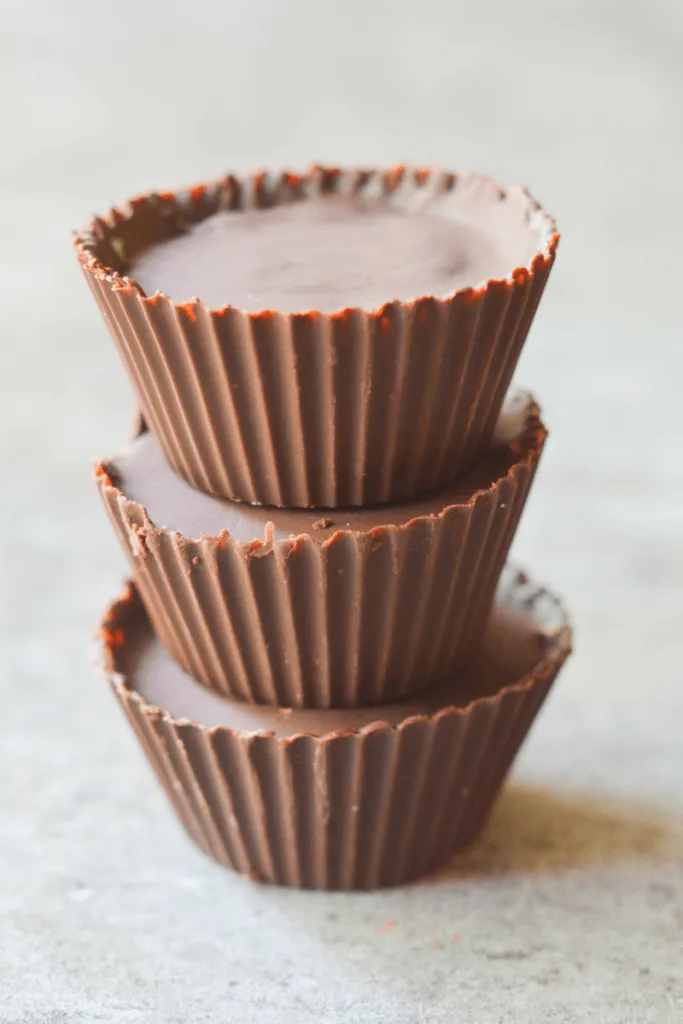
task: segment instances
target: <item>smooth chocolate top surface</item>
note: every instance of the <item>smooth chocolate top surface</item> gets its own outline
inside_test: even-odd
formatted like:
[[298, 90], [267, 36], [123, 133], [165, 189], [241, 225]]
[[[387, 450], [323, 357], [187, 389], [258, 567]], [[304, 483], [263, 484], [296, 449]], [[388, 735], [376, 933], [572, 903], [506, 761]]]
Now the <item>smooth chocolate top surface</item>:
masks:
[[562, 642], [559, 637], [549, 635], [531, 618], [507, 607], [495, 606], [480, 645], [452, 680], [411, 699], [387, 705], [331, 710], [284, 709], [227, 699], [200, 686], [173, 661], [156, 637], [138, 597], [125, 608], [122, 622], [126, 638], [124, 646], [116, 650], [115, 669], [125, 677], [130, 688], [138, 692], [148, 704], [161, 708], [175, 719], [186, 719], [208, 727], [223, 726], [246, 732], [272, 732], [284, 737], [304, 733], [323, 735], [338, 729], [357, 729], [380, 720], [395, 725], [414, 715], [429, 714], [448, 706], [467, 706], [472, 700], [492, 695], [505, 686], [515, 684], [534, 671], [545, 659], [558, 653]]
[[384, 504], [346, 509], [293, 509], [237, 503], [195, 490], [170, 468], [152, 434], [145, 432], [125, 446], [117, 456], [106, 463], [106, 469], [113, 482], [125, 497], [143, 506], [154, 526], [178, 532], [188, 538], [217, 536], [225, 529], [235, 541], [251, 542], [286, 539], [308, 533], [323, 540], [340, 530], [365, 532], [376, 527], [400, 526], [419, 516], [440, 514], [446, 506], [468, 503], [477, 491], [488, 488], [504, 475], [520, 457], [508, 445], [497, 445], [479, 461], [476, 467], [448, 487], [428, 496], [398, 504]]
[[209, 308], [218, 309], [230, 304], [254, 312], [267, 309], [290, 313], [314, 309], [327, 314], [350, 306], [373, 310], [392, 300], [409, 301], [428, 295], [442, 297], [466, 287], [476, 287], [491, 279], [502, 279], [529, 262], [538, 242], [525, 223], [506, 220], [501, 228], [495, 216], [486, 216], [500, 201], [498, 197], [487, 206], [454, 200], [452, 205], [418, 211], [407, 209], [387, 197], [328, 195], [257, 209], [218, 212], [191, 226], [185, 233], [136, 253], [125, 273], [137, 281], [149, 296], [161, 291], [180, 304], [198, 298]]

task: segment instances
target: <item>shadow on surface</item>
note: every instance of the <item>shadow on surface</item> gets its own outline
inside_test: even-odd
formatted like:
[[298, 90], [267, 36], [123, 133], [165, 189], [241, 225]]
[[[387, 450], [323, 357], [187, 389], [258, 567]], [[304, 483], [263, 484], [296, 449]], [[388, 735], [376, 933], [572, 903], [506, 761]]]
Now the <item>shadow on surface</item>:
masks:
[[664, 856], [683, 856], [683, 822], [666, 818], [657, 810], [513, 782], [505, 787], [480, 838], [467, 850], [455, 855], [445, 866], [429, 876], [427, 883], [471, 876], [505, 875], [542, 872], [555, 873], [596, 863], [657, 859]]
[[[670, 863], [683, 860], [683, 834], [676, 816], [660, 809], [516, 782], [505, 786], [481, 839], [437, 872], [410, 885], [376, 891], [349, 893], [302, 893], [281, 889], [265, 894], [273, 934], [285, 935], [308, 971], [322, 971], [336, 1019], [357, 1020], [361, 1001], [364, 1019], [444, 1022], [455, 1020], [457, 1006], [474, 1006], [489, 983], [502, 990], [502, 1009], [507, 989], [523, 1000], [529, 987], [540, 997], [540, 1013], [546, 1013], [549, 986], [575, 986], [579, 971], [586, 971], [587, 984], [599, 984], [604, 965], [595, 967], [601, 947], [616, 948], [622, 958], [633, 955], [627, 927], [636, 927], [658, 957], [667, 944], [661, 939], [663, 914], [675, 897], [679, 867]], [[302, 996], [309, 1013], [321, 1012], [318, 988]], [[382, 1008], [381, 1018], [366, 1011]], [[518, 962], [529, 961], [522, 973]], [[525, 1012], [514, 1020], [530, 1019]]]

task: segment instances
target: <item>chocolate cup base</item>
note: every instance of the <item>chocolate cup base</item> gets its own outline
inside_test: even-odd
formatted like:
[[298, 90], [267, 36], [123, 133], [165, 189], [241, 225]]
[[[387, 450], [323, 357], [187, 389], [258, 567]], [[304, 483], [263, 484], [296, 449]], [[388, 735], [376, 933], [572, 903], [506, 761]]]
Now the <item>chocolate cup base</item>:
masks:
[[385, 875], [375, 882], [355, 881], [352, 877], [348, 883], [319, 884], [311, 879], [298, 884], [287, 878], [264, 876], [255, 871], [241, 869], [229, 859], [217, 857], [212, 846], [206, 843], [203, 836], [192, 833], [186, 820], [181, 821], [191, 841], [198, 850], [212, 861], [222, 867], [240, 876], [246, 881], [254, 884], [278, 888], [296, 888], [311, 892], [364, 892], [395, 888], [429, 880], [430, 876], [436, 876], [445, 869], [454, 857], [465, 853], [476, 846], [486, 828], [500, 791], [499, 787], [488, 805], [482, 811], [476, 825], [470, 827], [468, 834], [456, 839], [450, 850], [439, 852], [433, 861], [426, 861], [422, 858], [418, 859], [399, 875]]
[[378, 708], [311, 711], [250, 706], [209, 693], [185, 675], [160, 646], [133, 586], [108, 612], [103, 629], [106, 668], [116, 696], [186, 831], [209, 857], [253, 880], [310, 889], [367, 889], [402, 884], [438, 868], [448, 857], [477, 838], [512, 762], [571, 647], [571, 632], [559, 602], [520, 573], [508, 572], [499, 591], [499, 601], [477, 653], [472, 655], [470, 690], [444, 685], [417, 698]]

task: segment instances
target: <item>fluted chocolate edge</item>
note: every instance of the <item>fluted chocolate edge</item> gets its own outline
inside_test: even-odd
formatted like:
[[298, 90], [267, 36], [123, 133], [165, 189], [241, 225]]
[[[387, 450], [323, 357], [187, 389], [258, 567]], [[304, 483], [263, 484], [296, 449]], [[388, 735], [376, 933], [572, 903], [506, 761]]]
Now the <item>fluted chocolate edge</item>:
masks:
[[103, 463], [96, 469], [96, 480], [106, 509], [131, 566], [150, 619], [168, 651], [196, 681], [217, 692], [251, 702], [294, 707], [344, 707], [385, 702], [419, 692], [458, 668], [487, 613], [531, 486], [546, 437], [536, 406], [531, 404], [524, 434], [509, 445], [516, 459], [506, 474], [466, 503], [446, 506], [439, 514], [419, 516], [400, 526], [378, 526], [364, 533], [341, 529], [323, 540], [312, 534], [247, 543], [233, 540], [225, 530], [219, 537], [188, 538], [153, 524], [143, 506], [122, 494]]
[[[194, 487], [235, 500], [288, 507], [344, 507], [403, 500], [439, 487], [466, 470], [485, 450], [553, 262], [559, 238], [554, 222], [522, 188], [505, 191], [483, 176], [401, 166], [388, 171], [314, 168], [304, 175], [263, 173], [241, 178], [232, 175], [185, 192], [146, 195], [94, 221], [74, 240], [77, 256], [122, 357], [146, 419], [173, 468]], [[258, 207], [327, 192], [385, 194], [414, 208], [465, 193], [506, 207], [538, 233], [538, 250], [526, 266], [512, 268], [508, 277], [441, 296], [426, 296], [407, 302], [391, 301], [373, 312], [351, 307], [329, 315], [312, 310], [288, 315], [269, 309], [253, 313], [233, 306], [210, 310], [199, 299], [179, 305], [161, 292], [149, 297], [125, 272], [126, 260], [144, 244], [170, 237], [180, 225], [195, 222], [219, 210]]]
[[121, 608], [136, 597], [132, 587], [108, 612], [102, 628], [106, 671], [120, 704], [184, 827], [201, 849], [219, 863], [258, 881], [315, 889], [363, 889], [400, 884], [432, 870], [456, 850], [471, 843], [482, 828], [504, 778], [550, 688], [571, 649], [571, 629], [557, 599], [541, 588], [534, 588], [522, 574], [519, 586], [526, 592], [523, 608], [533, 615], [536, 601], [551, 605], [558, 621], [544, 661], [518, 682], [460, 708], [448, 707], [430, 715], [415, 715], [394, 726], [380, 720], [357, 730], [339, 730], [320, 735], [301, 734], [283, 739], [272, 733], [254, 734], [173, 719], [160, 708], [149, 705], [117, 671], [117, 650], [127, 642], [120, 620]]

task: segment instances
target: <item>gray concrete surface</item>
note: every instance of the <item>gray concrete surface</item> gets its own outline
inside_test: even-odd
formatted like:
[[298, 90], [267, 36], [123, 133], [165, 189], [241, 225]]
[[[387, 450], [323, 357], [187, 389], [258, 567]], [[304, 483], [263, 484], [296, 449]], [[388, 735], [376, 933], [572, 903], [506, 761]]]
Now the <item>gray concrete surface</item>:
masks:
[[[454, 1024], [683, 1021], [683, 698], [681, 690], [683, 582], [681, 417], [681, 240], [683, 229], [683, 8], [678, 0], [487, 3], [267, 2], [27, 2], [8, 0], [0, 12], [0, 329], [2, 688], [0, 784], [0, 1020], [5, 1024], [92, 1022]], [[99, 612], [117, 586], [124, 566], [90, 484], [91, 459], [114, 450], [126, 433], [131, 403], [128, 385], [69, 252], [68, 232], [89, 214], [139, 189], [168, 186], [262, 162], [306, 163], [310, 159], [393, 162], [401, 158], [486, 170], [506, 183], [526, 182], [558, 217], [564, 234], [555, 275], [517, 375], [541, 397], [553, 434], [516, 547], [517, 558], [566, 595], [578, 628], [577, 654], [533, 732], [480, 845], [437, 877], [406, 889], [365, 895], [312, 895], [257, 888], [214, 868], [181, 835], [108, 692], [91, 669], [89, 637]]]

